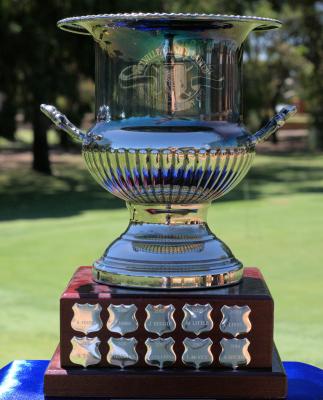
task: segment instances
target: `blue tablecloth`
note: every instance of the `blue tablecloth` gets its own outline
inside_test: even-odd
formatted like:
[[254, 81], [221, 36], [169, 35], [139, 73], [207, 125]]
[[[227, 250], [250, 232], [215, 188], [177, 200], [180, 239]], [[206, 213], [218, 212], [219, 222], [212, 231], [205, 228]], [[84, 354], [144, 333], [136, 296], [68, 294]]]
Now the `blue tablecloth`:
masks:
[[[43, 376], [49, 361], [42, 360], [22, 361], [17, 360], [9, 364], [0, 371], [0, 400], [44, 400], [43, 389]], [[284, 366], [288, 375], [288, 400], [323, 400], [323, 370], [303, 363], [293, 362], [285, 362]]]

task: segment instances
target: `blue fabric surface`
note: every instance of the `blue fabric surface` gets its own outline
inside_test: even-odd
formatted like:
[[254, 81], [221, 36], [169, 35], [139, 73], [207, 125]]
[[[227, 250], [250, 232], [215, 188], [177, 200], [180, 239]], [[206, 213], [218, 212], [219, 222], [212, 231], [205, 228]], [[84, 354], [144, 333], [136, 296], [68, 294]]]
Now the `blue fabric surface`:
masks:
[[[49, 361], [41, 360], [28, 361], [24, 360], [22, 361], [15, 361], [0, 370], [0, 400], [43, 400], [43, 376]], [[306, 364], [295, 362], [285, 362], [284, 364], [288, 377], [288, 400], [323, 400], [323, 370]]]

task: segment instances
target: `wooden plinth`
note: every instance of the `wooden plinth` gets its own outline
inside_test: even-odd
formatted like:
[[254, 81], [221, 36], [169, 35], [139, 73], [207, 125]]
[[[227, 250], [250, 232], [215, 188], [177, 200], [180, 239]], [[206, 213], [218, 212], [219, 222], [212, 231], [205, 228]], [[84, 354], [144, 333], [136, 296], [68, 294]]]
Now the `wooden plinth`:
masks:
[[61, 367], [59, 347], [57, 349], [45, 373], [44, 390], [47, 397], [82, 397], [106, 399], [118, 398], [129, 399], [175, 399], [281, 399], [286, 396], [287, 388], [287, 378], [278, 354], [274, 347], [271, 369], [255, 369], [234, 371], [221, 369], [213, 369], [198, 371], [187, 369], [177, 369], [159, 370], [148, 368], [130, 368], [126, 370], [104, 368], [86, 369], [72, 368], [66, 369]]
[[183, 363], [181, 358], [184, 350], [183, 340], [187, 337], [192, 338], [197, 337], [192, 333], [184, 332], [181, 325], [184, 315], [182, 308], [185, 303], [192, 304], [203, 304], [210, 303], [213, 309], [211, 315], [214, 325], [213, 329], [209, 332], [200, 333], [199, 337], [203, 338], [210, 337], [213, 342], [212, 349], [214, 360], [212, 367], [222, 368], [218, 358], [221, 352], [220, 342], [222, 338], [231, 338], [230, 334], [222, 333], [219, 327], [222, 317], [221, 309], [223, 305], [232, 306], [236, 305], [241, 306], [247, 305], [251, 308], [250, 319], [252, 326], [251, 331], [238, 337], [247, 338], [250, 342], [249, 351], [251, 359], [248, 369], [257, 368], [270, 368], [272, 364], [273, 340], [273, 317], [274, 313], [273, 300], [265, 282], [258, 268], [245, 268], [243, 278], [240, 284], [220, 289], [163, 291], [150, 290], [127, 290], [100, 284], [92, 281], [92, 267], [80, 267], [73, 276], [68, 286], [61, 297], [60, 306], [60, 334], [61, 364], [65, 367], [75, 367], [70, 358], [72, 347], [71, 340], [74, 336], [83, 337], [83, 333], [73, 330], [71, 323], [74, 314], [72, 308], [75, 303], [80, 303], [100, 304], [102, 308], [101, 317], [103, 324], [102, 328], [97, 332], [88, 333], [88, 337], [98, 337], [101, 342], [99, 348], [102, 357], [100, 362], [94, 368], [104, 368], [109, 367], [107, 360], [108, 346], [107, 342], [110, 337], [119, 337], [118, 334], [108, 331], [107, 326], [109, 304], [135, 304], [138, 309], [136, 316], [140, 327], [134, 332], [125, 335], [125, 337], [135, 337], [138, 343], [136, 348], [139, 358], [136, 368], [147, 368], [144, 358], [147, 351], [145, 341], [148, 337], [156, 339], [157, 334], [146, 332], [144, 325], [147, 316], [145, 308], [148, 304], [156, 305], [161, 304], [166, 305], [173, 304], [175, 308], [174, 318], [176, 322], [176, 330], [163, 336], [171, 336], [175, 342], [174, 348], [177, 358], [174, 368], [187, 368]]

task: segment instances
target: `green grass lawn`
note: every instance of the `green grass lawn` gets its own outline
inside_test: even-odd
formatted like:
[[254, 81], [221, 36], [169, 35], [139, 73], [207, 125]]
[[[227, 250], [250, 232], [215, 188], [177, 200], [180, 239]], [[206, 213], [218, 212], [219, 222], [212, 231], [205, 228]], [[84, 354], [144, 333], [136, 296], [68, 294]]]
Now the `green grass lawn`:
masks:
[[[128, 215], [123, 203], [102, 190], [89, 175], [81, 163], [62, 163], [55, 164], [53, 177], [37, 175], [25, 167], [2, 173], [0, 177], [0, 281], [1, 306], [0, 311], [0, 365], [15, 359], [45, 359], [51, 356], [59, 340], [59, 297], [76, 267], [80, 265], [89, 265], [127, 225]], [[275, 299], [275, 339], [283, 360], [297, 360], [323, 367], [323, 157], [319, 155], [290, 155], [286, 156], [258, 156], [248, 178], [236, 189], [222, 200], [213, 204], [209, 214], [210, 227], [234, 250], [235, 255], [247, 265], [261, 267]]]

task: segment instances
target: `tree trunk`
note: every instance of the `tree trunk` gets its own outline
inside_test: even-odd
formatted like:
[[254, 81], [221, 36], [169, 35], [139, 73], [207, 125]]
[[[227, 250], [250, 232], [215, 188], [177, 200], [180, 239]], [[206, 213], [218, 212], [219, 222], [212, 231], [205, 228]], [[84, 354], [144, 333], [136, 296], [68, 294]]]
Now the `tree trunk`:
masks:
[[323, 133], [322, 135], [323, 129], [323, 117], [322, 115], [323, 109], [321, 110], [316, 110], [318, 111], [312, 113], [314, 130], [316, 136], [315, 140], [317, 148], [315, 149], [318, 150], [322, 150], [323, 148]]
[[4, 100], [0, 114], [0, 135], [11, 141], [15, 141], [16, 123], [15, 119], [16, 115], [16, 108], [15, 106], [9, 98], [8, 98]]
[[32, 166], [34, 170], [42, 173], [50, 175], [51, 171], [49, 156], [49, 151], [47, 137], [47, 130], [48, 126], [47, 122], [45, 118], [41, 113], [38, 108], [33, 111], [33, 116], [32, 121], [34, 137], [33, 144], [33, 162]]
[[323, 57], [322, 52], [323, 44], [322, 21], [322, 12], [318, 10], [316, 6], [318, 2], [309, 2], [310, 4], [304, 2], [300, 2], [302, 14], [303, 26], [300, 32], [305, 36], [306, 56], [313, 65], [314, 66], [311, 78], [310, 90], [309, 113], [311, 114], [313, 125], [313, 131], [315, 135], [314, 142], [317, 150], [323, 150], [323, 86], [322, 82], [323, 74]]

